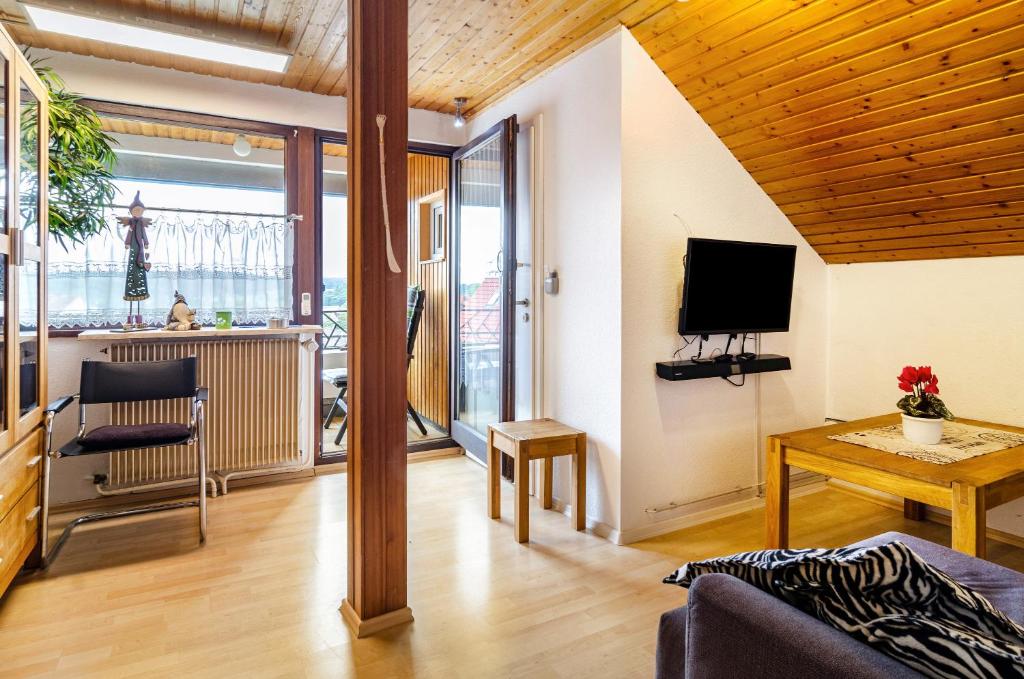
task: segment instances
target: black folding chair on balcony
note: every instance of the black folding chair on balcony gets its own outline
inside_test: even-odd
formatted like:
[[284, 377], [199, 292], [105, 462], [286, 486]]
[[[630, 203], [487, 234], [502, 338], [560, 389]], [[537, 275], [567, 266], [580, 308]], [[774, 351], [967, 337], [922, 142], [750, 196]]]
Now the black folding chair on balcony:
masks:
[[[42, 559], [44, 568], [54, 561], [74, 528], [84, 523], [194, 506], [198, 508], [200, 543], [205, 543], [207, 530], [206, 485], [206, 454], [204, 430], [204, 407], [209, 395], [206, 388], [197, 386], [197, 358], [189, 357], [184, 359], [144, 362], [83, 361], [81, 368], [80, 394], [63, 397], [51, 403], [46, 409], [47, 454], [44, 458], [44, 468], [42, 508]], [[48, 548], [48, 525], [51, 460], [129, 450], [149, 450], [178, 445], [194, 445], [196, 450], [198, 475], [198, 496], [196, 500], [159, 504], [91, 514], [77, 518], [70, 522], [52, 548]], [[87, 431], [86, 423], [86, 405], [109, 404], [175, 399], [190, 398], [190, 423], [154, 423], [100, 426]], [[76, 437], [55, 451], [52, 445], [54, 417], [77, 399], [79, 403], [79, 429]]]
[[[335, 439], [335, 445], [339, 445], [347, 429], [347, 406], [346, 399], [348, 387], [348, 368], [326, 369], [322, 371], [322, 379], [340, 390], [324, 421], [323, 428], [328, 430], [337, 414], [342, 414], [342, 421]], [[407, 370], [414, 356], [413, 351], [425, 304], [425, 291], [417, 286], [408, 287], [407, 304]], [[427, 430], [420, 416], [411, 403], [407, 400], [407, 413], [423, 436], [427, 435]]]

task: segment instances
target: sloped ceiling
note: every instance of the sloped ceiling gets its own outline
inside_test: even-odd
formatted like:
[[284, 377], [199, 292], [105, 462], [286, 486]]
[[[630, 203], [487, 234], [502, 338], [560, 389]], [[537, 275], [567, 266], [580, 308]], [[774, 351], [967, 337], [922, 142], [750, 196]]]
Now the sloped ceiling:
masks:
[[809, 1], [696, 0], [667, 7], [631, 29], [637, 40], [827, 263], [1024, 254], [1024, 24], [1024, 2], [1000, 0], [855, 0]]
[[[616, 27], [625, 25], [811, 244], [829, 263], [1024, 254], [1024, 33], [1024, 0], [535, 0], [410, 0], [410, 105], [450, 113], [454, 96], [467, 96], [472, 114]], [[281, 47], [294, 55], [286, 74], [274, 74], [39, 32], [28, 25], [16, 0], [0, 0], [0, 18], [22, 44], [338, 95], [346, 93], [346, 0], [69, 0], [61, 5], [117, 18], [169, 21], [204, 33], [227, 34]]]

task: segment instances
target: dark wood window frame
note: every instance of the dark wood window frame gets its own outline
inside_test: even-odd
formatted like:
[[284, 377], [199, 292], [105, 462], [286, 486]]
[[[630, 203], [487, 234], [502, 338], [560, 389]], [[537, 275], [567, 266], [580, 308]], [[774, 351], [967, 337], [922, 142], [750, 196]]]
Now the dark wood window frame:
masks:
[[[313, 188], [309, 195], [310, 204], [302, 203], [301, 207], [310, 210], [301, 214], [313, 214], [315, 219], [307, 220], [313, 227], [314, 233], [309, 236], [315, 247], [300, 253], [296, 248], [295, 271], [305, 270], [314, 273], [309, 289], [314, 291], [312, 308], [313, 314], [317, 319], [322, 317], [322, 262], [322, 227], [323, 161], [322, 144], [330, 143], [347, 145], [347, 135], [342, 132], [323, 129], [313, 129], [308, 132], [308, 151], [312, 156], [313, 177], [309, 183], [302, 184]], [[408, 152], [452, 158], [458, 147], [409, 141]], [[438, 439], [408, 444], [408, 453], [414, 453], [456, 447], [450, 436]], [[341, 463], [348, 461], [345, 453], [323, 456], [322, 439], [313, 460], [316, 465]], [[321, 404], [323, 400], [323, 385], [321, 380], [316, 380], [315, 403]], [[316, 364], [317, 374], [322, 368], [322, 354], [317, 351]], [[306, 146], [303, 128], [299, 128], [300, 149]]]
[[[259, 135], [283, 137], [285, 144], [284, 161], [286, 211], [291, 214], [304, 214], [299, 208], [301, 187], [299, 180], [299, 128], [294, 126], [244, 119], [103, 100], [85, 98], [80, 101], [99, 114], [149, 122], [182, 125], [209, 129], [234, 131]], [[55, 328], [49, 326], [48, 337], [76, 337], [85, 330], [117, 327], [111, 326], [80, 328]], [[296, 223], [295, 250], [299, 251], [300, 242], [305, 243], [312, 219], [307, 218]], [[298, 319], [298, 295], [293, 295], [294, 311]]]
[[[322, 199], [323, 143], [347, 144], [347, 134], [339, 131], [290, 125], [94, 99], [82, 99], [83, 103], [99, 114], [153, 122], [281, 137], [285, 140], [285, 187], [287, 213], [303, 215], [303, 220], [296, 222], [293, 267], [293, 316], [296, 322], [319, 324], [322, 317]], [[408, 148], [409, 152], [452, 158], [458, 147], [410, 141]], [[455, 445], [449, 437], [435, 440], [410, 444], [409, 452], [421, 452], [451, 447]], [[50, 327], [49, 337], [75, 337], [85, 329], [57, 329]], [[316, 465], [346, 461], [344, 454], [324, 458], [319, 448], [314, 457]], [[311, 315], [301, 315], [301, 296], [303, 291], [312, 293]], [[316, 404], [322, 401], [322, 382], [316, 379]], [[317, 352], [317, 373], [321, 370], [322, 356]]]

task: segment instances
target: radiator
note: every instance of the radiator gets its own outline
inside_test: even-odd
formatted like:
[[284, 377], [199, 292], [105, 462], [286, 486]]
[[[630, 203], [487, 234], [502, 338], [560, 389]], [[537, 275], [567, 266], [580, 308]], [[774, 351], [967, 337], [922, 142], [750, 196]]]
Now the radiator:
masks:
[[[221, 475], [242, 471], [298, 464], [302, 462], [299, 427], [300, 391], [299, 337], [188, 341], [184, 340], [113, 344], [110, 349], [111, 361], [156, 361], [198, 356], [199, 384], [209, 389], [206, 417], [207, 460], [209, 472]], [[184, 479], [197, 474], [195, 447], [174, 446], [165, 448], [111, 453], [107, 487], [120, 488]], [[189, 399], [177, 399], [172, 401], [153, 401], [114, 405], [110, 417], [113, 424], [135, 424], [151, 422], [189, 422]]]

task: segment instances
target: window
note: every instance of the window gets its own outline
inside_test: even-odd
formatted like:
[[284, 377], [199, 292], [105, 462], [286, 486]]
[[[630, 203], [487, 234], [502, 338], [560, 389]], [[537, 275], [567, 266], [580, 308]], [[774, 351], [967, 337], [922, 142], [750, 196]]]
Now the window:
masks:
[[419, 233], [420, 261], [437, 261], [445, 259], [446, 237], [446, 190], [440, 190], [419, 200], [419, 211], [418, 215]]
[[[104, 209], [109, 230], [67, 250], [51, 238], [48, 278], [50, 326], [61, 328], [101, 327], [136, 322], [155, 327], [163, 325], [176, 292], [182, 293], [202, 324], [213, 324], [217, 311], [231, 311], [235, 324], [253, 324], [292, 316], [292, 274], [295, 224], [286, 217], [284, 137], [238, 133], [234, 131], [105, 115], [100, 117], [106, 130], [116, 139], [115, 204]], [[137, 195], [145, 207], [145, 261], [148, 267], [136, 318], [128, 318], [129, 303], [126, 299], [126, 264], [136, 249], [129, 248], [128, 208]]]

